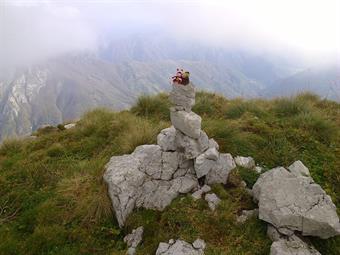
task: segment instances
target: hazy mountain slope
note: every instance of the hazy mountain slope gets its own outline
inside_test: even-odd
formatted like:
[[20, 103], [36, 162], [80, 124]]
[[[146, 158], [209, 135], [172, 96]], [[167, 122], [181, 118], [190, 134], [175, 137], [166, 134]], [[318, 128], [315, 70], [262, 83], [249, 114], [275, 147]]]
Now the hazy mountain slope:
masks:
[[315, 67], [305, 70], [287, 78], [282, 79], [275, 82], [273, 86], [270, 86], [265, 90], [264, 95], [269, 97], [282, 96], [294, 95], [300, 92], [305, 91], [311, 91], [323, 97], [333, 100], [340, 101], [340, 66], [335, 64], [324, 67]]
[[0, 78], [0, 140], [7, 136], [28, 134], [43, 124], [54, 124], [77, 118], [84, 112], [95, 107], [102, 106], [118, 110], [129, 107], [139, 95], [156, 93], [169, 90], [170, 85], [170, 78], [178, 66], [187, 69], [192, 73], [192, 80], [198, 88], [223, 94], [229, 98], [238, 97], [258, 97], [274, 81], [291, 75], [302, 65], [293, 59], [272, 54], [256, 53], [239, 49], [226, 49], [219, 47], [206, 46], [197, 42], [182, 41], [160, 35], [139, 35], [113, 41], [97, 51], [99, 52], [74, 53], [58, 57], [28, 68], [23, 68], [14, 72], [5, 72]]
[[0, 124], [1, 138], [11, 135], [20, 134], [28, 134], [42, 124], [55, 124], [67, 120], [77, 118], [85, 111], [97, 106], [104, 106], [116, 109], [121, 109], [126, 107], [133, 102], [129, 94], [127, 89], [122, 86], [115, 86], [116, 84], [121, 85], [120, 77], [115, 75], [110, 65], [95, 58], [68, 58], [51, 61], [42, 66], [36, 66], [16, 75], [12, 82], [7, 85], [0, 102]]
[[248, 78], [239, 71], [228, 68], [223, 68], [210, 62], [179, 60], [162, 60], [150, 62], [133, 61], [117, 63], [108, 62], [90, 54], [81, 54], [83, 55], [64, 56], [16, 73], [12, 81], [3, 81], [1, 87], [2, 91], [0, 99], [0, 124], [1, 138], [13, 135], [19, 135], [28, 134], [43, 124], [54, 124], [77, 118], [85, 111], [99, 106], [103, 106], [115, 109], [121, 109], [129, 107], [139, 94], [150, 94], [168, 90], [170, 86], [170, 77], [179, 65], [193, 72], [192, 79], [198, 88], [222, 93], [229, 97], [243, 96], [250, 97], [257, 96], [257, 91], [263, 88], [263, 84]]

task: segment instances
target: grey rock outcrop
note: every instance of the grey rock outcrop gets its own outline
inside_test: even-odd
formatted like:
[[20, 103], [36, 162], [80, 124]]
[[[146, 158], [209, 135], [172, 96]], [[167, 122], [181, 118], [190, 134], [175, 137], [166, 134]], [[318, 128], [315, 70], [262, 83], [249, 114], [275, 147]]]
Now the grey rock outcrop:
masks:
[[280, 233], [287, 234], [291, 234], [295, 231], [299, 231], [304, 235], [317, 236], [324, 239], [340, 234], [340, 227], [339, 218], [336, 212], [336, 208], [331, 199], [320, 186], [314, 182], [312, 178], [294, 174], [282, 167], [278, 167], [262, 174], [253, 187], [253, 192], [254, 198], [258, 201], [259, 209], [259, 218], [271, 224], [277, 228]]
[[285, 238], [281, 238], [278, 240], [273, 242], [271, 246], [270, 253], [270, 255], [321, 255], [313, 246], [308, 244], [302, 240], [302, 239], [295, 235]]
[[175, 241], [171, 240], [167, 243], [162, 242], [160, 243], [156, 252], [156, 255], [203, 255], [204, 253], [205, 244], [203, 240], [199, 239], [198, 239], [192, 244], [191, 244], [182, 240], [177, 240]]

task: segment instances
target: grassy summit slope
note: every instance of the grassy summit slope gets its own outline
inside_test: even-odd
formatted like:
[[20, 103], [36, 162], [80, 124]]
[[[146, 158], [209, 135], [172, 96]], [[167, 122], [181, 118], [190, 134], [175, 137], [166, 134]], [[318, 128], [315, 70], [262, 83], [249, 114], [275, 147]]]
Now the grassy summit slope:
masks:
[[[250, 186], [256, 181], [257, 175], [244, 169], [238, 169], [232, 173], [227, 186], [217, 185], [212, 188], [223, 201], [215, 213], [210, 211], [205, 201], [193, 201], [190, 195], [180, 196], [163, 212], [148, 210], [138, 210], [130, 216], [124, 229], [120, 230], [114, 218], [102, 178], [104, 166], [112, 155], [119, 155], [132, 152], [136, 146], [156, 142], [156, 136], [160, 130], [170, 125], [167, 95], [161, 94], [155, 97], [141, 97], [131, 110], [117, 113], [101, 109], [95, 110], [83, 116], [75, 128], [67, 130], [60, 128], [47, 128], [37, 131], [37, 139], [15, 140], [4, 142], [0, 150], [0, 254], [125, 254], [126, 248], [122, 240], [124, 236], [134, 228], [141, 225], [145, 227], [143, 244], [137, 249], [137, 254], [154, 254], [159, 242], [174, 238], [181, 238], [191, 242], [199, 236], [207, 242], [206, 254], [268, 254], [271, 242], [266, 236], [266, 225], [258, 219], [251, 219], [241, 226], [235, 223], [236, 215], [243, 209], [253, 209], [255, 205], [240, 183], [243, 178]], [[251, 156], [267, 169], [277, 166], [287, 166], [299, 158], [309, 168], [314, 180], [320, 184], [332, 198], [337, 207], [340, 208], [340, 105], [334, 102], [321, 100], [316, 96], [309, 94], [303, 94], [293, 98], [283, 98], [269, 101], [265, 100], [227, 100], [220, 96], [201, 92], [197, 94], [197, 102], [193, 111], [201, 115], [203, 128], [207, 134], [219, 143], [221, 152], [229, 152], [235, 155]], [[315, 246], [323, 254], [340, 254], [340, 237], [326, 240], [312, 239]]]

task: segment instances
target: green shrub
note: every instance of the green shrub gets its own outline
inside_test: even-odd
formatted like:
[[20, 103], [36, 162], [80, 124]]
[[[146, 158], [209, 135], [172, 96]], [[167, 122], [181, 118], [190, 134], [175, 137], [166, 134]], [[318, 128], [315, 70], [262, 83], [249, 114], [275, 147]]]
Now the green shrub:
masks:
[[146, 96], [146, 95], [139, 97], [136, 104], [131, 108], [131, 112], [134, 113], [139, 116], [147, 117], [151, 117], [167, 121], [169, 120], [170, 112], [169, 114], [170, 103], [168, 100], [168, 95], [164, 94], [160, 94], [156, 96]]
[[38, 226], [34, 231], [32, 235], [27, 239], [24, 250], [25, 250], [25, 254], [30, 254], [34, 255], [50, 253], [54, 251], [57, 252], [61, 246], [67, 244], [67, 231], [63, 226], [59, 225], [51, 225], [47, 226]]
[[202, 116], [206, 116], [205, 115], [209, 116], [213, 115], [217, 117], [222, 115], [222, 111], [226, 104], [226, 103], [225, 99], [221, 96], [217, 94], [210, 93], [204, 92], [197, 92], [196, 95], [196, 100], [195, 105], [194, 105], [192, 110], [196, 113]]
[[295, 98], [282, 98], [275, 101], [274, 100], [274, 105], [273, 110], [276, 115], [280, 117], [291, 117], [303, 112], [310, 112], [309, 105], [302, 101]]
[[260, 175], [256, 171], [240, 167], [238, 167], [238, 171], [237, 171], [240, 176], [241, 176], [242, 180], [244, 180], [249, 188], [252, 188], [255, 183]]
[[294, 127], [303, 129], [307, 132], [311, 134], [311, 137], [314, 137], [321, 142], [328, 144], [330, 144], [338, 135], [338, 129], [334, 124], [334, 123], [327, 119], [323, 116], [320, 114], [316, 112], [311, 113], [311, 112], [303, 112], [295, 116], [293, 120], [292, 120]]
[[58, 124], [57, 126], [58, 130], [62, 131], [66, 129], [65, 128], [63, 124]]
[[57, 143], [55, 144], [53, 144], [47, 151], [47, 155], [50, 157], [61, 157], [65, 154], [65, 150], [63, 146], [61, 144]]
[[231, 104], [225, 108], [224, 112], [224, 116], [229, 119], [238, 119], [243, 116], [246, 112], [252, 113], [255, 116], [259, 117], [263, 115], [264, 115], [264, 111], [258, 106], [258, 102], [256, 101], [245, 101], [238, 99], [231, 101]]
[[38, 136], [50, 134], [54, 132], [58, 131], [58, 128], [51, 126], [47, 126], [45, 127], [40, 128], [34, 133]]
[[14, 155], [20, 153], [22, 150], [23, 145], [23, 141], [22, 140], [14, 139], [6, 139], [2, 144], [0, 148], [0, 155], [5, 155], [9, 156], [10, 155]]

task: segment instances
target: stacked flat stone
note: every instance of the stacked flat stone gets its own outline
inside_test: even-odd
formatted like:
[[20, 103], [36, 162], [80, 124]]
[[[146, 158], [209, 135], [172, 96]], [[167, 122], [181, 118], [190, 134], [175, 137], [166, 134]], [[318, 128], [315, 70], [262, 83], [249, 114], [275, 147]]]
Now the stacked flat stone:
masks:
[[108, 186], [108, 191], [118, 223], [122, 227], [130, 213], [137, 207], [141, 207], [162, 211], [175, 198], [180, 194], [188, 193], [199, 189], [198, 179], [202, 178], [206, 184], [226, 183], [230, 171], [236, 166], [231, 154], [219, 154], [218, 145], [213, 139], [209, 139], [205, 132], [201, 128], [201, 117], [191, 111], [195, 101], [195, 87], [190, 83], [185, 86], [173, 83], [173, 89], [170, 95], [170, 100], [173, 105], [170, 110], [172, 126], [161, 131], [157, 138], [157, 144], [138, 146], [132, 154], [112, 157], [106, 167], [104, 179]]
[[195, 88], [192, 83], [184, 86], [173, 82], [173, 88], [170, 94], [170, 101], [173, 105], [170, 109], [170, 118], [173, 126], [162, 131], [157, 140], [158, 144], [162, 147], [163, 150], [167, 150], [166, 144], [172, 144], [172, 149], [183, 153], [185, 158], [192, 161], [195, 173], [197, 178], [205, 177], [205, 184], [226, 183], [230, 171], [236, 167], [233, 157], [229, 154], [221, 154], [218, 152], [219, 146], [213, 139], [209, 139], [206, 133], [201, 128], [201, 117], [191, 110], [195, 103]]

